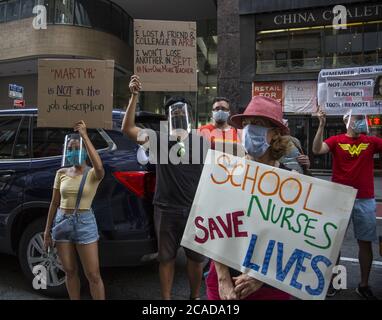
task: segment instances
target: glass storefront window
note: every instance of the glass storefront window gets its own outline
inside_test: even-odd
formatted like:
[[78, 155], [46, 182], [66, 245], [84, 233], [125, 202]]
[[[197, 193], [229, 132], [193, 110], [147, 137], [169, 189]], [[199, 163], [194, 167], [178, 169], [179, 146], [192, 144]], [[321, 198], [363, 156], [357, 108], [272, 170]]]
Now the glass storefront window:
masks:
[[320, 70], [322, 66], [321, 59], [322, 54], [321, 51], [321, 30], [303, 30], [299, 31], [293, 31], [289, 33], [289, 49], [290, 55], [289, 60], [290, 64], [289, 69], [290, 71], [309, 70]]
[[112, 33], [118, 36], [119, 37], [121, 37], [122, 33], [122, 12], [114, 5], [112, 5]]
[[258, 31], [256, 37], [256, 74], [262, 74], [297, 72], [316, 72], [323, 68], [333, 68], [350, 67], [362, 65], [382, 64], [382, 23], [378, 21], [371, 21], [369, 22], [358, 22], [351, 25], [344, 29], [334, 29], [332, 25], [296, 28], [292, 29], [268, 30]]
[[21, 13], [20, 17], [21, 19], [24, 18], [32, 17], [33, 15], [33, 8], [35, 5], [35, 0], [21, 0]]
[[55, 23], [60, 24], [73, 24], [74, 1], [75, 0], [56, 0], [55, 3]]
[[95, 22], [94, 27], [98, 29], [107, 31], [111, 32], [111, 6], [110, 2], [106, 1], [95, 1]]
[[6, 7], [6, 3], [4, 2], [5, 3], [0, 3], [0, 23], [3, 22], [5, 22]]
[[257, 73], [283, 73], [288, 71], [288, 32], [263, 32], [265, 33], [260, 32], [257, 36], [256, 43]]
[[16, 20], [19, 18], [20, 10], [20, 0], [11, 0], [7, 2], [6, 17], [6, 21], [11, 21]]
[[82, 26], [91, 27], [92, 25], [90, 17], [93, 16], [93, 1], [81, 0], [76, 0], [75, 4], [74, 23], [76, 25]]

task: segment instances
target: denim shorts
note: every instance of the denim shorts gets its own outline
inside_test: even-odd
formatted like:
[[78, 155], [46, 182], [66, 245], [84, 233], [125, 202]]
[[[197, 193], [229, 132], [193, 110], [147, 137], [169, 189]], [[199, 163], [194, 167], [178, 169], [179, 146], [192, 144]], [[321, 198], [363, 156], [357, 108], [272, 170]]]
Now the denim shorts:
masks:
[[369, 241], [371, 242], [377, 240], [377, 231], [376, 208], [376, 202], [374, 198], [369, 199], [356, 199], [354, 205], [352, 212], [352, 217], [355, 239], [363, 241]]
[[63, 238], [59, 238], [55, 235], [54, 228], [52, 230], [52, 237], [53, 241], [58, 242], [67, 242], [79, 244], [89, 244], [98, 241], [99, 237], [97, 223], [94, 214], [92, 210], [84, 211], [80, 213], [72, 214], [67, 214], [63, 213], [59, 208], [55, 217], [53, 226], [68, 218], [70, 226], [70, 230]]

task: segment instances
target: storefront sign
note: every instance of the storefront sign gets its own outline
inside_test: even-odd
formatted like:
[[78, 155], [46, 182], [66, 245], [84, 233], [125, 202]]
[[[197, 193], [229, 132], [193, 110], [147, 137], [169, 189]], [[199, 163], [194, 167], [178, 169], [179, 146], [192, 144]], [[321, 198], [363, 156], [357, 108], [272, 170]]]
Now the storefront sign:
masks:
[[282, 86], [282, 82], [253, 82], [253, 90], [252, 95], [255, 96], [263, 96], [275, 99], [276, 100], [281, 104], [282, 104], [283, 94]]
[[142, 91], [197, 91], [197, 69], [196, 22], [144, 20], [134, 20], [134, 66], [135, 74], [139, 75], [143, 85]]
[[317, 108], [317, 81], [285, 81], [283, 84], [283, 89], [284, 101], [283, 105], [284, 109], [284, 112], [296, 113], [309, 113], [316, 112]]
[[320, 300], [324, 299], [333, 274], [332, 270], [336, 263], [350, 217], [357, 191], [353, 188], [255, 162], [209, 149], [207, 156], [213, 162], [205, 164], [182, 240], [181, 245], [197, 252], [299, 298]]
[[73, 127], [76, 122], [84, 120], [88, 128], [99, 128], [112, 129], [112, 123], [113, 93], [114, 69], [114, 61], [110, 60], [49, 59], [39, 60], [38, 73], [38, 127]]
[[318, 103], [325, 110], [327, 114], [334, 115], [343, 115], [351, 109], [353, 114], [378, 114], [382, 113], [382, 66], [369, 66], [362, 67], [335, 69], [330, 69], [320, 70], [318, 81]]
[[[257, 30], [275, 29], [297, 27], [333, 24], [332, 23], [336, 15], [333, 12], [334, 5], [320, 9], [306, 10], [298, 10], [279, 13], [264, 14], [256, 16], [256, 26]], [[382, 15], [382, 4], [378, 3], [373, 3], [366, 5], [345, 5], [347, 16], [347, 23], [351, 22], [360, 21], [380, 20]]]

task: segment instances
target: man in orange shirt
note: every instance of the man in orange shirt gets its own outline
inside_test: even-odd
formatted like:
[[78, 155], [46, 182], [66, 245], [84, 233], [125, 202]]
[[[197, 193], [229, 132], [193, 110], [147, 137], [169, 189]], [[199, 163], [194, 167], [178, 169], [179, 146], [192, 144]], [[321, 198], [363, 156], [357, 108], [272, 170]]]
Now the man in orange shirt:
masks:
[[[211, 149], [217, 149], [224, 152], [225, 150], [225, 143], [229, 143], [233, 144], [239, 142], [237, 130], [228, 124], [228, 120], [230, 116], [230, 102], [228, 98], [222, 97], [217, 97], [213, 100], [212, 113], [212, 123], [202, 126], [198, 130], [205, 138], [211, 142]], [[219, 145], [219, 148], [216, 146]]]

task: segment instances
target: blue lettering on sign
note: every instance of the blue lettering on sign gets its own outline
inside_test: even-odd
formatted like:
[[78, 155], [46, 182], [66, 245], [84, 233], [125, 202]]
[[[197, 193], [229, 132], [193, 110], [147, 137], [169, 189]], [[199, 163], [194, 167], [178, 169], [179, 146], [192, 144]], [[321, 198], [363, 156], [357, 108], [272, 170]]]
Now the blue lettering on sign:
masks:
[[[284, 282], [290, 272], [293, 272], [289, 285], [294, 288], [301, 290], [304, 288], [307, 293], [313, 296], [317, 296], [323, 293], [325, 285], [325, 279], [323, 273], [317, 264], [322, 263], [328, 268], [333, 264], [326, 256], [319, 255], [312, 258], [312, 254], [297, 248], [293, 252], [283, 267], [284, 253], [284, 244], [278, 240], [277, 244], [276, 263], [276, 279], [281, 282]], [[275, 240], [269, 240], [263, 259], [262, 266], [251, 261], [253, 257], [258, 237], [256, 234], [252, 234], [243, 264], [244, 267], [251, 269], [258, 273], [261, 267], [261, 272], [265, 277], [267, 274], [269, 269], [269, 265], [272, 258], [276, 242]], [[310, 266], [317, 278], [318, 283], [316, 288], [314, 288], [310, 285], [305, 285], [297, 281], [300, 274], [306, 272], [307, 267], [303, 265], [306, 259], [311, 261]]]

